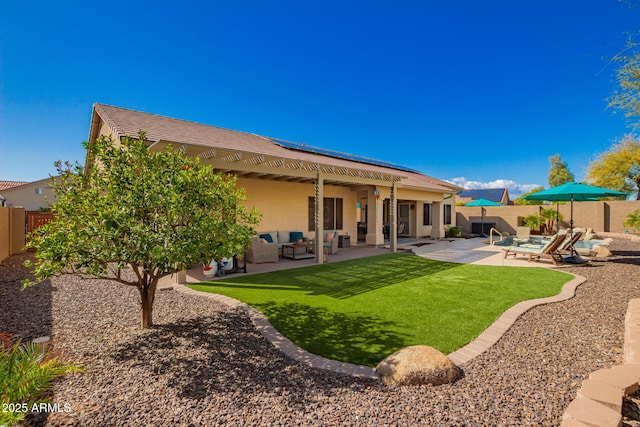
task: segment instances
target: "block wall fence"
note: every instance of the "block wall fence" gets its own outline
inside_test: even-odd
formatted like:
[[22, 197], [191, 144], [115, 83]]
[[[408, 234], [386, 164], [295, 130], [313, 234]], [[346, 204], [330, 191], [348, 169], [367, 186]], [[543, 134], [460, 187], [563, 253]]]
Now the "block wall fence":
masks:
[[14, 208], [0, 207], [0, 262], [8, 257], [22, 252], [25, 242], [25, 212], [24, 208]]
[[[640, 201], [591, 201], [589, 202], [573, 202], [573, 209], [574, 227], [591, 228], [598, 232], [628, 233], [639, 232], [623, 225], [628, 213], [633, 212], [640, 209]], [[556, 204], [544, 205], [510, 206], [485, 207], [484, 223], [495, 223], [495, 227], [500, 231], [515, 234], [518, 226], [522, 226], [525, 217], [532, 214], [537, 214], [543, 209], [556, 209]], [[456, 223], [465, 233], [472, 233], [472, 223], [481, 223], [481, 207], [456, 206]], [[559, 205], [559, 210], [564, 219], [560, 225], [565, 228], [569, 228], [570, 212], [571, 206], [569, 202]]]

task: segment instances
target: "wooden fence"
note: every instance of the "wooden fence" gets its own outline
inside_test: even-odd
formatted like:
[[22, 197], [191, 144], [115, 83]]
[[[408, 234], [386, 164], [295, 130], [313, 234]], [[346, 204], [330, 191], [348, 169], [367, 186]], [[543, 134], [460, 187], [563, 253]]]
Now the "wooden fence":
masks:
[[29, 233], [50, 222], [54, 220], [54, 215], [52, 212], [30, 211], [26, 211], [26, 232]]

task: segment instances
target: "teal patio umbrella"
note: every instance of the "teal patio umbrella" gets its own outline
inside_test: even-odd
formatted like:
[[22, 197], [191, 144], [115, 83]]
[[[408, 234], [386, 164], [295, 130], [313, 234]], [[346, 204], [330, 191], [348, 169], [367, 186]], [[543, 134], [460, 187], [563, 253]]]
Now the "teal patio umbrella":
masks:
[[[549, 189], [534, 193], [524, 197], [527, 200], [532, 200], [551, 201], [555, 202], [562, 201], [571, 201], [570, 216], [570, 234], [573, 230], [573, 201], [592, 201], [604, 197], [619, 197], [626, 196], [629, 194], [622, 192], [575, 182], [569, 182]], [[572, 244], [571, 251], [572, 257], [575, 257], [575, 252]]]
[[486, 237], [486, 235], [484, 232], [484, 206], [503, 206], [502, 204], [494, 201], [483, 198], [469, 202], [464, 205], [467, 206], [477, 206], [481, 207], [481, 234]]

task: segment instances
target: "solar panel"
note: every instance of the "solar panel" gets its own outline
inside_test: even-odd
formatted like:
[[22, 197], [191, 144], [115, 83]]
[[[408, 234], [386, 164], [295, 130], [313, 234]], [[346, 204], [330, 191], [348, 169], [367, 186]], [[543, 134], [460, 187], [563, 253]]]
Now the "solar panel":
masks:
[[346, 160], [354, 161], [377, 166], [386, 167], [409, 172], [419, 173], [418, 171], [399, 165], [389, 162], [352, 154], [333, 150], [309, 145], [304, 143], [297, 143], [279, 139], [269, 138], [272, 142], [284, 148], [310, 153], [323, 155]]

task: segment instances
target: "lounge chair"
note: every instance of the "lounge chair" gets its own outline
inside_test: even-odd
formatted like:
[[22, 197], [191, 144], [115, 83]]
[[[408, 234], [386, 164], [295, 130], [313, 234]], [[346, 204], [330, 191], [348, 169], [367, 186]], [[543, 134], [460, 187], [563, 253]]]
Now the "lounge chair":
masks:
[[572, 234], [571, 238], [567, 238], [559, 247], [559, 251], [564, 252], [570, 252], [572, 247], [574, 247], [575, 243], [582, 238], [583, 234], [583, 232], [581, 231], [577, 231]]
[[519, 254], [527, 256], [530, 263], [532, 259], [549, 258], [556, 267], [558, 265], [557, 260], [564, 262], [561, 256], [557, 251], [559, 247], [565, 239], [565, 236], [556, 234], [547, 242], [543, 245], [535, 245], [531, 244], [520, 246], [511, 246], [503, 249], [505, 260], [509, 254], [515, 256]]

